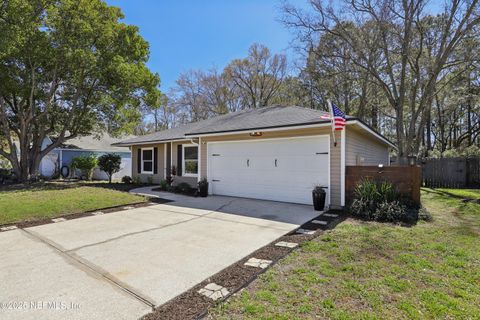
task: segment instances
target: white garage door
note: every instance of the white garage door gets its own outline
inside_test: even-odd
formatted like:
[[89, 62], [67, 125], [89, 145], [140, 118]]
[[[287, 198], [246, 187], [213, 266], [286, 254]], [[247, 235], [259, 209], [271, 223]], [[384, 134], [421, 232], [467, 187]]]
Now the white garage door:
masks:
[[329, 136], [313, 136], [305, 137], [282, 139], [271, 139], [248, 141], [213, 142], [208, 144], [209, 178], [211, 189], [211, 193], [215, 194], [308, 204], [312, 204], [311, 191], [315, 185], [328, 186], [329, 164]]

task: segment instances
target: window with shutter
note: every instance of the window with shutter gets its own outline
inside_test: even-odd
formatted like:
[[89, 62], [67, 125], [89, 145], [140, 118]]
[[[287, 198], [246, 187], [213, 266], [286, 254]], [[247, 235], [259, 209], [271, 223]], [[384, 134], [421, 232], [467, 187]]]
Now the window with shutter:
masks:
[[142, 148], [141, 157], [141, 173], [149, 174], [153, 174], [154, 162], [154, 157], [153, 152], [154, 152], [153, 148]]

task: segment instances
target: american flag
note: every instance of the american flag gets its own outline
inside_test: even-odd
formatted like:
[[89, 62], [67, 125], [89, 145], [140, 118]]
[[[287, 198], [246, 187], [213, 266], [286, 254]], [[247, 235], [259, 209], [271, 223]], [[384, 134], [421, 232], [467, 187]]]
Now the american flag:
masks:
[[328, 104], [330, 108], [331, 113], [327, 116], [321, 116], [322, 119], [327, 119], [332, 121], [332, 130], [336, 130], [338, 131], [343, 130], [344, 126], [345, 126], [346, 118], [345, 113], [340, 110], [337, 106], [329, 101], [328, 100]]
[[346, 121], [345, 114], [344, 112], [339, 109], [336, 105], [332, 103], [331, 105], [333, 118], [333, 123], [334, 129], [338, 131], [343, 130]]

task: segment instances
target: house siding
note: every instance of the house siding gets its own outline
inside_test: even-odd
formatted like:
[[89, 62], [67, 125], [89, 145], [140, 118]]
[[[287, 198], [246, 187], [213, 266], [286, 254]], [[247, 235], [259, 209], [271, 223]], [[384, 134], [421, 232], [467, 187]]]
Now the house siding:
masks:
[[362, 165], [369, 166], [381, 164], [388, 166], [389, 164], [389, 147], [377, 139], [373, 139], [370, 134], [359, 128], [354, 126], [349, 126], [346, 131], [346, 165], [349, 166]]
[[[143, 183], [147, 183], [150, 177], [152, 178], [152, 182], [156, 184], [160, 183], [161, 180], [165, 178], [164, 175], [165, 170], [164, 153], [165, 153], [164, 144], [156, 144], [146, 145], [132, 146], [132, 179], [139, 179]], [[138, 149], [145, 148], [151, 148], [154, 147], [158, 148], [157, 163], [158, 169], [157, 174], [146, 174], [138, 173], [137, 167], [139, 159], [138, 158]]]

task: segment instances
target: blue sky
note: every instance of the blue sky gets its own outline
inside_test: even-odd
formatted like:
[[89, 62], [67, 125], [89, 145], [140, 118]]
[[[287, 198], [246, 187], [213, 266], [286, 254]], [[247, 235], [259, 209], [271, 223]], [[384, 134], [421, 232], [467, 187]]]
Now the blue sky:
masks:
[[[161, 80], [161, 90], [165, 92], [174, 85], [179, 73], [191, 69], [199, 69], [206, 70], [213, 66], [222, 69], [231, 59], [246, 57], [250, 44], [257, 42], [266, 45], [274, 53], [285, 53], [290, 59], [294, 55], [293, 50], [288, 48], [292, 37], [290, 33], [277, 19], [281, 14], [280, 7], [282, 3], [278, 0], [177, 0], [106, 0], [111, 5], [120, 7], [126, 17], [124, 22], [139, 26], [142, 35], [150, 44], [151, 54], [149, 64], [151, 70], [160, 74]], [[305, 4], [305, 0], [291, 0], [292, 4]]]

